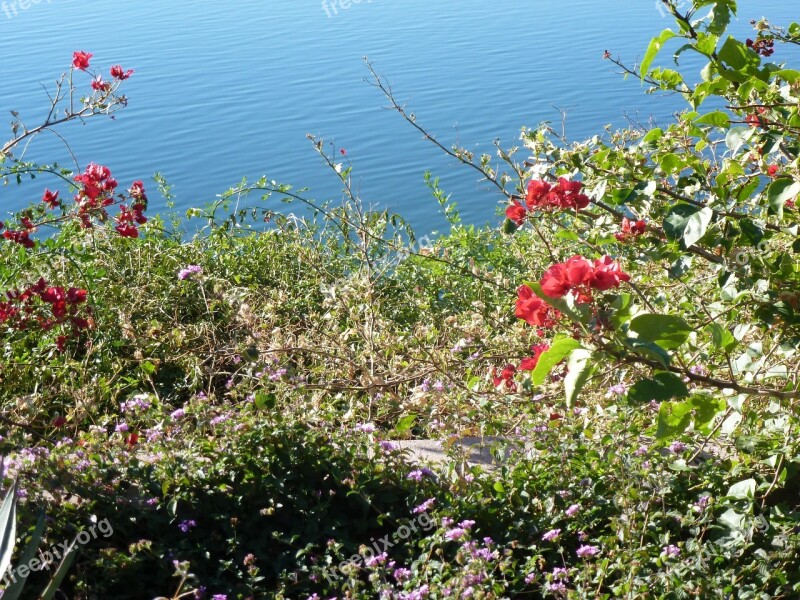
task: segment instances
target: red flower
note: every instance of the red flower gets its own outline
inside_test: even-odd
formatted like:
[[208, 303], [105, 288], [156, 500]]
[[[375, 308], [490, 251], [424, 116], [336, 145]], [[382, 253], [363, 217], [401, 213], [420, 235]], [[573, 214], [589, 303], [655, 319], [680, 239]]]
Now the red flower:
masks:
[[541, 203], [542, 199], [547, 195], [551, 188], [550, 184], [544, 181], [538, 180], [531, 180], [529, 183], [526, 199], [526, 203], [529, 208], [533, 208]]
[[51, 422], [52, 426], [59, 428], [65, 425], [67, 421], [65, 417], [61, 416], [59, 416], [54, 418]]
[[82, 51], [77, 51], [73, 53], [73, 59], [72, 64], [74, 68], [85, 71], [90, 67], [89, 62], [93, 55], [93, 54]]
[[49, 205], [52, 210], [60, 206], [60, 202], [58, 198], [60, 192], [52, 192], [48, 189], [46, 189], [42, 198], [42, 201]]
[[775, 178], [777, 175], [779, 170], [779, 166], [774, 164], [768, 167], [767, 172], [770, 177]]
[[619, 286], [621, 281], [629, 281], [629, 275], [621, 270], [619, 264], [608, 256], [598, 259], [593, 263], [577, 254], [564, 263], [559, 263], [550, 267], [544, 274], [540, 282], [544, 293], [550, 297], [559, 298], [572, 291], [576, 292], [577, 300], [584, 303], [591, 301], [591, 289], [603, 291]]
[[129, 78], [135, 71], [131, 69], [124, 71], [121, 65], [116, 65], [111, 67], [110, 73], [113, 78], [120, 80], [125, 80]]
[[513, 379], [516, 373], [516, 367], [508, 363], [503, 369], [500, 376], [498, 377], [495, 370], [493, 370], [493, 382], [495, 387], [499, 387], [505, 384], [506, 388], [512, 391], [516, 391], [516, 385]]
[[560, 313], [547, 304], [546, 302], [534, 294], [531, 288], [526, 285], [523, 285], [518, 288], [518, 296], [515, 313], [516, 317], [524, 320], [532, 326], [541, 327], [552, 327], [556, 319], [560, 317]]
[[148, 201], [145, 192], [143, 183], [140, 179], [136, 181], [134, 181], [131, 187], [128, 191], [131, 197], [135, 199], [144, 202]]
[[591, 287], [598, 290], [603, 291], [619, 286], [621, 281], [630, 281], [630, 276], [622, 271], [619, 264], [608, 256], [595, 260], [594, 267], [594, 271], [591, 283]]
[[93, 90], [104, 92], [108, 92], [111, 88], [111, 83], [103, 80], [101, 76], [99, 76], [92, 80], [91, 86]]
[[138, 238], [139, 232], [137, 228], [133, 225], [129, 223], [121, 223], [114, 227], [121, 237], [132, 238]]
[[540, 281], [543, 293], [552, 298], [559, 298], [564, 296], [570, 291], [571, 287], [566, 278], [566, 269], [564, 264], [559, 263], [550, 267], [543, 275]]
[[519, 369], [525, 371], [531, 371], [535, 369], [542, 354], [551, 348], [548, 344], [539, 344], [531, 347], [533, 354], [533, 356], [526, 358], [522, 360]]
[[34, 240], [30, 239], [29, 235], [29, 231], [16, 231], [8, 230], [3, 233], [4, 238], [19, 244], [28, 249], [33, 248], [35, 244]]
[[69, 303], [73, 304], [77, 304], [85, 302], [87, 297], [87, 290], [72, 287], [67, 290], [67, 299]]
[[645, 233], [647, 225], [644, 220], [631, 221], [627, 217], [623, 217], [621, 231], [615, 234], [618, 241], [624, 241], [632, 236], [637, 236]]
[[133, 447], [134, 446], [138, 443], [139, 437], [138, 433], [133, 432], [125, 438], [125, 442], [129, 447]]
[[517, 226], [521, 226], [524, 222], [526, 217], [527, 212], [525, 208], [516, 200], [514, 200], [511, 206], [508, 207], [505, 212], [507, 218], [514, 222]]

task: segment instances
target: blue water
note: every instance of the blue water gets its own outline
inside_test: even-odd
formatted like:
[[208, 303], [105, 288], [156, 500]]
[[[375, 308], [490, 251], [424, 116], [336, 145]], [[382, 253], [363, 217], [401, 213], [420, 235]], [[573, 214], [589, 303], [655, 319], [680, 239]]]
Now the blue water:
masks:
[[[340, 0], [328, 0], [327, 12], [320, 0], [159, 1], [41, 0], [24, 8], [0, 5], [0, 114], [17, 109], [31, 126], [42, 117], [47, 101], [41, 84], [50, 85], [69, 64], [74, 49], [93, 52], [92, 66], [106, 70], [115, 63], [137, 71], [124, 87], [131, 103], [113, 120], [102, 118], [61, 128], [81, 166], [93, 161], [106, 164], [123, 186], [161, 171], [171, 183], [179, 211], [206, 204], [244, 177], [264, 176], [310, 190], [306, 196], [322, 200], [341, 198], [340, 184], [316, 154], [305, 134], [313, 133], [346, 149], [354, 168], [354, 182], [365, 202], [400, 212], [421, 232], [444, 229], [445, 223], [422, 178], [429, 168], [460, 207], [466, 222], [494, 222], [499, 195], [475, 174], [443, 155], [391, 110], [380, 93], [365, 82], [364, 56], [368, 56], [416, 118], [446, 145], [457, 142], [475, 152], [492, 152], [495, 137], [509, 147], [517, 142], [520, 128], [551, 120], [561, 129], [561, 109], [567, 110], [566, 135], [575, 140], [601, 133], [604, 125], [624, 126], [628, 117], [665, 122], [682, 105], [677, 97], [647, 96], [637, 81], [622, 79], [602, 56], [606, 48], [631, 63], [641, 57], [651, 36], [673, 23], [658, 11], [655, 0], [535, 0], [449, 1], [411, 0], [363, 0], [344, 9]], [[798, 16], [787, 0], [744, 0], [733, 31], [744, 36], [750, 32], [749, 19], [764, 16], [783, 24]], [[16, 209], [40, 197], [43, 187], [57, 183], [41, 179], [0, 189], [0, 211]], [[71, 165], [70, 155], [57, 137], [42, 135], [31, 144], [25, 158]], [[166, 210], [150, 182], [151, 213]]]

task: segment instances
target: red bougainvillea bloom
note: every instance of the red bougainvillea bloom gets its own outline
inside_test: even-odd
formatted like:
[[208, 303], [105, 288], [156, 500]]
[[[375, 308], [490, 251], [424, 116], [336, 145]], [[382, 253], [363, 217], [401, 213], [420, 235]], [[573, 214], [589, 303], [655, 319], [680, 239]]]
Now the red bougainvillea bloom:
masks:
[[533, 180], [529, 183], [526, 198], [526, 203], [529, 209], [548, 210], [560, 209], [565, 210], [569, 209], [578, 210], [587, 207], [591, 200], [581, 192], [583, 184], [579, 181], [571, 181], [562, 177], [554, 187], [546, 182], [539, 180]]
[[770, 177], [775, 178], [777, 175], [779, 171], [779, 166], [774, 164], [768, 167], [767, 172]]
[[505, 212], [507, 218], [514, 222], [517, 226], [521, 226], [524, 222], [526, 217], [527, 212], [525, 208], [516, 200], [514, 200], [511, 206], [508, 207]]
[[556, 320], [560, 317], [560, 313], [549, 305], [543, 300], [534, 294], [531, 288], [527, 285], [523, 285], [518, 288], [518, 296], [515, 313], [516, 317], [524, 320], [532, 326], [549, 328], [553, 326]]
[[48, 189], [46, 189], [42, 197], [42, 201], [49, 205], [50, 208], [54, 209], [60, 206], [59, 195], [59, 191], [52, 192]]
[[103, 80], [99, 75], [98, 77], [92, 80], [91, 86], [95, 91], [108, 92], [111, 88], [111, 83]]
[[93, 54], [82, 51], [77, 51], [73, 53], [73, 59], [72, 64], [74, 68], [85, 71], [90, 67], [89, 62], [93, 55]]
[[595, 259], [593, 276], [589, 286], [600, 291], [605, 291], [619, 286], [622, 281], [629, 281], [630, 277], [627, 273], [623, 272], [619, 264], [609, 256], [605, 256], [596, 260]]
[[147, 202], [147, 197], [145, 193], [143, 182], [140, 180], [136, 180], [138, 181], [134, 181], [131, 187], [128, 191], [131, 197], [142, 202]]
[[516, 391], [516, 385], [513, 379], [516, 373], [516, 367], [508, 363], [503, 369], [499, 377], [498, 375], [497, 377], [496, 370], [493, 370], [493, 383], [496, 388], [505, 385], [506, 388], [512, 391]]
[[7, 239], [23, 246], [24, 247], [29, 249], [35, 247], [35, 241], [29, 238], [30, 232], [25, 230], [19, 231], [8, 230], [3, 233], [3, 237]]
[[67, 299], [69, 303], [73, 304], [77, 304], [85, 302], [87, 297], [87, 290], [72, 287], [67, 290]]
[[550, 297], [559, 298], [570, 292], [576, 292], [578, 301], [585, 303], [591, 301], [591, 289], [605, 291], [619, 285], [621, 281], [629, 281], [629, 275], [623, 272], [617, 262], [607, 256], [592, 262], [577, 254], [564, 263], [559, 263], [550, 267], [544, 274], [540, 282], [543, 292]]
[[623, 217], [621, 231], [615, 234], [616, 239], [619, 241], [624, 241], [631, 237], [635, 237], [644, 234], [647, 226], [644, 220], [631, 221], [627, 217]]
[[523, 371], [531, 371], [535, 369], [538, 363], [540, 356], [551, 347], [547, 344], [539, 344], [531, 347], [533, 355], [522, 360], [519, 369]]
[[124, 71], [121, 65], [116, 65], [111, 67], [110, 72], [111, 76], [116, 79], [121, 80], [127, 80], [135, 71], [131, 69]]

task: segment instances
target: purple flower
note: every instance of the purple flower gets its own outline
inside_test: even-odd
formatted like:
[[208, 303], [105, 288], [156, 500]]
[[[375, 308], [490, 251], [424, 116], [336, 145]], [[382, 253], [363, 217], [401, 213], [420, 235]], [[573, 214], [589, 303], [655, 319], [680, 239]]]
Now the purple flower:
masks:
[[450, 530], [445, 533], [445, 537], [447, 540], [454, 541], [462, 538], [468, 532], [462, 528], [455, 528]]
[[573, 504], [568, 508], [566, 509], [565, 513], [568, 517], [572, 517], [579, 512], [579, 511], [581, 507], [579, 504]]
[[686, 449], [686, 445], [682, 442], [677, 441], [673, 443], [669, 446], [669, 450], [673, 453], [678, 454], [682, 452]]
[[681, 552], [677, 546], [671, 544], [664, 547], [662, 551], [662, 554], [669, 558], [674, 558], [680, 556]]
[[555, 567], [552, 572], [552, 579], [560, 581], [568, 581], [568, 573], [566, 569], [559, 567]]
[[397, 450], [399, 447], [397, 443], [389, 441], [381, 441], [380, 444], [381, 449], [385, 452], [389, 452]]
[[201, 266], [197, 265], [190, 265], [179, 271], [178, 276], [178, 280], [186, 280], [194, 274], [202, 274], [203, 270]]
[[625, 394], [627, 392], [627, 388], [628, 387], [623, 384], [617, 384], [609, 388], [609, 392], [614, 394], [621, 395]]
[[227, 595], [223, 594], [214, 594], [216, 595], [212, 596], [212, 600], [227, 600]]
[[475, 521], [473, 520], [465, 520], [460, 523], [459, 522], [459, 527], [465, 529], [465, 530], [469, 530], [475, 525]]
[[436, 502], [436, 498], [430, 498], [424, 502], [413, 509], [413, 514], [419, 514], [424, 513], [431, 509]]
[[115, 432], [126, 432], [129, 430], [129, 426], [124, 422], [122, 422], [117, 424], [115, 428]]
[[190, 519], [191, 520], [186, 520], [181, 522], [178, 526], [182, 532], [187, 533], [193, 528], [197, 525], [195, 521]]
[[554, 529], [547, 532], [542, 536], [542, 540], [547, 541], [555, 541], [559, 538], [561, 533], [561, 529]]
[[170, 414], [170, 416], [173, 421], [177, 421], [185, 416], [185, 411], [183, 408], [179, 408], [174, 411]]
[[372, 423], [366, 423], [355, 426], [355, 430], [365, 433], [372, 433], [376, 430], [376, 426]]
[[535, 581], [537, 577], [537, 574], [533, 572], [530, 573], [525, 576], [525, 583], [529, 585]]
[[558, 581], [556, 582], [550, 582], [546, 585], [549, 591], [555, 594], [566, 594], [566, 587], [563, 582]]
[[598, 554], [600, 550], [597, 546], [587, 545], [581, 545], [576, 551], [577, 556], [583, 558], [592, 557]]
[[429, 468], [425, 468], [412, 471], [407, 475], [408, 479], [412, 479], [418, 482], [422, 480], [423, 476], [434, 476], [433, 472]]
[[370, 557], [366, 559], [365, 563], [367, 567], [376, 567], [385, 563], [388, 557], [387, 553], [383, 551], [383, 553]]
[[409, 569], [403, 568], [399, 568], [394, 571], [393, 576], [395, 580], [401, 583], [406, 580], [409, 579], [412, 573]]

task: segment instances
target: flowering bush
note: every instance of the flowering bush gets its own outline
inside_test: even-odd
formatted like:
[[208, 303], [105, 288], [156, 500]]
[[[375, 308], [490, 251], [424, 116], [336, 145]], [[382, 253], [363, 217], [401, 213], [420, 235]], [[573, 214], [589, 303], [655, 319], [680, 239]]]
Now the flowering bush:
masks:
[[[21, 538], [41, 505], [49, 510], [48, 542], [55, 544], [103, 517], [115, 531], [82, 547], [70, 576], [59, 585], [65, 597], [360, 598], [796, 597], [800, 590], [796, 561], [798, 514], [797, 358], [800, 335], [797, 254], [798, 72], [778, 63], [788, 46], [800, 44], [800, 25], [783, 30], [761, 20], [749, 44], [724, 35], [736, 5], [720, 0], [682, 8], [665, 0], [678, 26], [658, 35], [637, 67], [627, 67], [607, 50], [603, 56], [658, 91], [678, 92], [691, 104], [669, 127], [616, 132], [575, 145], [556, 138], [547, 125], [522, 133], [530, 158], [516, 164], [513, 151], [499, 151], [509, 174], [457, 148], [446, 152], [481, 171], [506, 197], [503, 231], [465, 227], [436, 180], [425, 178], [454, 229], [424, 248], [397, 215], [365, 210], [351, 186], [348, 153], [313, 142], [346, 191], [343, 205], [316, 207], [300, 193], [264, 178], [229, 190], [211, 207], [189, 211], [209, 223], [205, 233], [190, 240], [148, 223], [145, 185], [136, 180], [123, 192], [107, 167], [93, 163], [75, 173], [23, 162], [12, 153], [21, 140], [70, 120], [112, 113], [127, 102], [118, 89], [134, 72], [115, 64], [104, 77], [91, 71], [93, 55], [76, 51], [70, 75], [56, 85], [52, 115], [38, 128], [15, 122], [12, 139], [0, 152], [0, 176], [9, 181], [34, 172], [54, 178], [35, 204], [4, 221], [0, 246], [0, 390], [4, 484], [17, 480]], [[681, 41], [676, 53], [697, 52], [708, 62], [698, 83], [652, 63], [667, 44]], [[233, 197], [240, 206], [250, 193], [312, 206], [308, 218], [250, 206], [219, 218]], [[500, 469], [466, 460], [457, 439], [467, 436], [495, 438]], [[425, 465], [400, 447], [404, 438], [440, 438], [447, 466]]]

